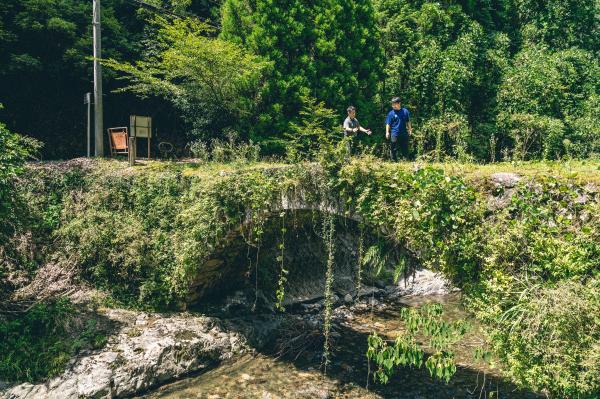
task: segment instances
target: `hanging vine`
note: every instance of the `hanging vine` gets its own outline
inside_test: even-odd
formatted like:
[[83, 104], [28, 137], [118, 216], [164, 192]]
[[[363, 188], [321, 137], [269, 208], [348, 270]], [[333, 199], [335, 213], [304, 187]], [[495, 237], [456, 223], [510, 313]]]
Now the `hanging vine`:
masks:
[[287, 282], [287, 276], [289, 272], [285, 267], [285, 235], [287, 230], [285, 226], [285, 212], [282, 212], [280, 215], [282, 223], [281, 228], [281, 241], [279, 245], [280, 253], [277, 257], [277, 261], [280, 262], [280, 271], [279, 275], [277, 288], [276, 293], [276, 308], [281, 311], [285, 311], [285, 307], [283, 305], [285, 294], [285, 286]]
[[364, 252], [364, 227], [361, 223], [359, 226], [359, 235], [358, 246], [357, 263], [356, 286], [356, 295], [357, 301], [360, 296], [360, 292], [362, 280], [362, 267]]
[[327, 259], [324, 298], [324, 312], [323, 331], [324, 335], [323, 358], [324, 373], [327, 373], [327, 366], [331, 363], [330, 342], [330, 336], [333, 301], [332, 302], [333, 292], [332, 290], [334, 275], [335, 249], [334, 240], [335, 229], [334, 216], [330, 214], [326, 214], [323, 221], [323, 236], [328, 254]]
[[[240, 229], [242, 238], [246, 244], [247, 250], [246, 256], [248, 267], [245, 277], [250, 278], [254, 268], [254, 301], [251, 308], [252, 312], [256, 311], [258, 300], [258, 283], [259, 279], [258, 272], [258, 267], [261, 244], [264, 231], [264, 226], [266, 218], [264, 216], [257, 213], [250, 220], [246, 229], [244, 222], [240, 222]], [[251, 256], [250, 256], [252, 247], [256, 252], [255, 258], [253, 263]], [[247, 228], [248, 233], [245, 232]]]

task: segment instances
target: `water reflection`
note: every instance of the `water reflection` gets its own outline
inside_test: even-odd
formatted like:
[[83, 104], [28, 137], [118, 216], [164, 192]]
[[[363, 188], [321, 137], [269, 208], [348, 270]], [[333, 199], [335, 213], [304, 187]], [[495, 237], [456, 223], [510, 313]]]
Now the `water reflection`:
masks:
[[396, 302], [387, 302], [376, 305], [362, 304], [352, 307], [354, 311], [338, 323], [339, 336], [332, 366], [326, 377], [321, 373], [317, 354], [308, 354], [295, 360], [276, 359], [271, 353], [248, 355], [198, 376], [188, 378], [163, 387], [145, 396], [147, 398], [204, 398], [208, 399], [229, 398], [258, 398], [262, 399], [289, 398], [398, 398], [402, 399], [457, 398], [536, 398], [541, 397], [530, 392], [520, 391], [501, 378], [498, 370], [474, 360], [473, 349], [482, 345], [483, 340], [480, 328], [475, 322], [473, 328], [454, 348], [458, 369], [457, 373], [448, 385], [431, 378], [426, 370], [402, 369], [385, 386], [370, 382], [367, 390], [367, 377], [369, 366], [365, 357], [367, 336], [373, 331], [393, 339], [404, 327], [398, 316], [400, 306], [418, 306], [431, 301], [444, 303], [444, 317], [451, 321], [468, 316], [460, 306], [457, 294], [445, 296], [404, 298]]

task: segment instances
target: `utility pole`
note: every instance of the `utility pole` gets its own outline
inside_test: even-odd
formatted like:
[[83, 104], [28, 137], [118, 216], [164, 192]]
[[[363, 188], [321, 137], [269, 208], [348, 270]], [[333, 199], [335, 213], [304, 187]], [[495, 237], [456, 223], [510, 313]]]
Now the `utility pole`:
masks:
[[84, 97], [84, 102], [87, 106], [87, 157], [90, 158], [91, 154], [91, 104], [92, 102], [91, 97], [91, 93], [86, 93]]
[[93, 66], [94, 72], [94, 115], [95, 137], [95, 156], [104, 156], [103, 135], [103, 114], [102, 81], [102, 68], [99, 61], [101, 57], [101, 7], [100, 0], [93, 0], [93, 52], [94, 62]]

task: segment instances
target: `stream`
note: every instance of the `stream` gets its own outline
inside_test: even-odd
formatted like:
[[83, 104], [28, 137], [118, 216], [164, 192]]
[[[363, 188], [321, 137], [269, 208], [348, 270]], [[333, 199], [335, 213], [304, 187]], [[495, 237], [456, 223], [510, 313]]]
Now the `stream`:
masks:
[[434, 302], [444, 304], [444, 319], [451, 320], [470, 318], [460, 303], [460, 294], [454, 294], [377, 299], [369, 297], [358, 303], [339, 306], [334, 310], [332, 363], [324, 375], [321, 368], [322, 337], [317, 328], [310, 345], [311, 334], [307, 334], [306, 347], [283, 353], [274, 349], [287, 340], [292, 341], [294, 334], [300, 334], [311, 321], [320, 318], [320, 310], [309, 305], [288, 312], [291, 319], [299, 322], [309, 320], [308, 324], [292, 324], [287, 333], [271, 344], [253, 354], [244, 355], [200, 375], [190, 377], [161, 387], [141, 397], [173, 399], [194, 398], [216, 399], [223, 398], [254, 398], [265, 399], [288, 398], [403, 398], [419, 399], [438, 398], [540, 398], [534, 393], [521, 391], [502, 378], [498, 369], [482, 362], [475, 361], [473, 354], [475, 348], [480, 347], [484, 341], [481, 327], [472, 321], [472, 327], [462, 340], [453, 347], [458, 368], [457, 372], [448, 384], [432, 378], [426, 369], [402, 368], [392, 377], [387, 385], [378, 384], [367, 378], [369, 371], [369, 365], [365, 356], [368, 334], [375, 332], [392, 340], [405, 327], [399, 316], [399, 309], [406, 306], [418, 307], [426, 303]]

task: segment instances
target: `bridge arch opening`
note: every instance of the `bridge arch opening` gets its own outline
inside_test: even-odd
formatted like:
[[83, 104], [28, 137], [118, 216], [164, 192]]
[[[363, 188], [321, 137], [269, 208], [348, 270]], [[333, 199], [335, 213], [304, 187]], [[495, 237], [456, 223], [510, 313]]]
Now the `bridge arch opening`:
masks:
[[243, 228], [236, 231], [215, 252], [212, 257], [201, 265], [190, 289], [189, 304], [194, 305], [204, 301], [212, 301], [239, 291], [247, 292], [262, 304], [274, 304], [282, 267], [286, 270], [285, 277], [283, 305], [317, 301], [323, 297], [328, 252], [323, 232], [323, 224], [327, 216], [333, 217], [335, 230], [333, 247], [335, 259], [333, 289], [336, 296], [342, 300], [349, 295], [354, 298], [360, 294], [361, 287], [393, 283], [394, 274], [402, 267], [401, 275], [408, 276], [416, 267], [415, 259], [396, 242], [381, 231], [365, 225], [354, 218], [313, 209], [288, 209], [270, 214], [263, 226], [260, 242], [256, 244], [248, 239], [248, 229]]

